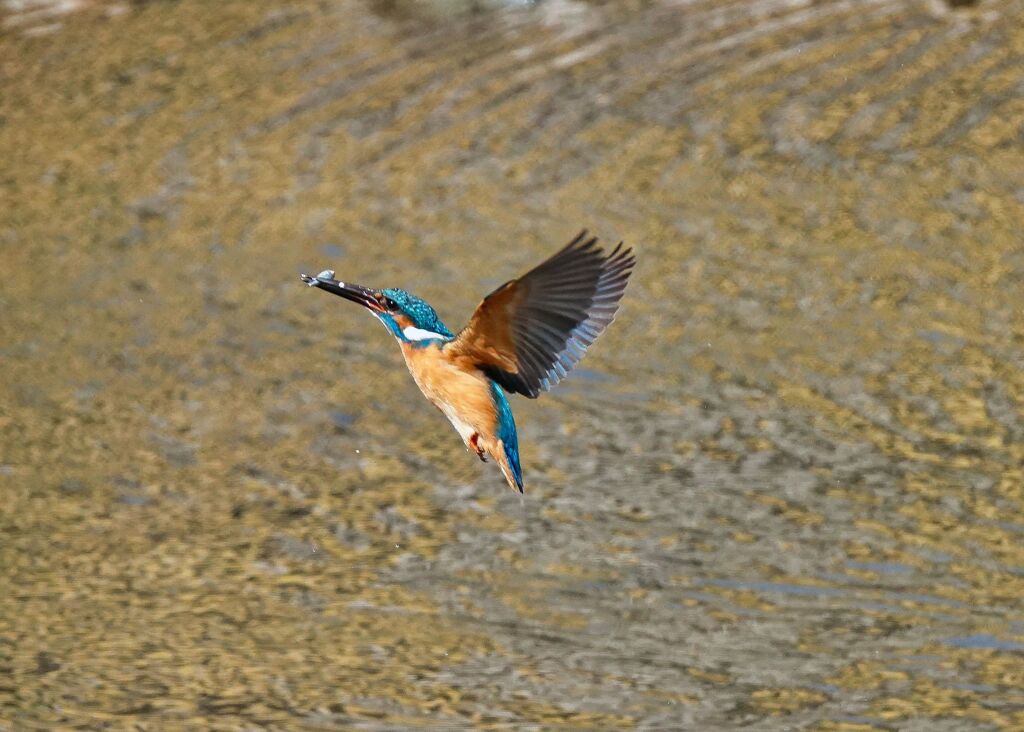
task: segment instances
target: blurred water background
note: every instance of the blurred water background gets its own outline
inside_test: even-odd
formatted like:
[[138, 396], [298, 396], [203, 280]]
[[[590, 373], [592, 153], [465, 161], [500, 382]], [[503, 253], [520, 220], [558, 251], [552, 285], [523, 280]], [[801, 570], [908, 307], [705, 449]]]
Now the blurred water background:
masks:
[[[0, 729], [605, 729], [1024, 730], [1024, 2], [893, 0], [406, 1], [400, 0], [175, 1], [3, 0], [0, 20]], [[516, 398], [528, 495], [511, 495], [493, 465], [482, 466], [416, 390], [391, 338], [359, 309], [301, 286], [297, 272], [333, 268], [344, 280], [407, 288], [432, 302], [453, 329], [462, 326], [482, 294], [548, 255], [583, 227], [635, 246], [640, 259], [620, 317], [565, 384], [535, 402]]]

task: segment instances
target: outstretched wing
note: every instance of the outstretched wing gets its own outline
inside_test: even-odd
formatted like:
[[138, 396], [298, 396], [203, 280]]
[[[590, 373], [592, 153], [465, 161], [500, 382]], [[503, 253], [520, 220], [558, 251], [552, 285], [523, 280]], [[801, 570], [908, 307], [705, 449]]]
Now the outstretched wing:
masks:
[[507, 390], [534, 398], [566, 376], [597, 337], [613, 320], [635, 261], [632, 249], [623, 247], [621, 243], [607, 255], [584, 230], [563, 249], [524, 275], [497, 288], [480, 303], [469, 323], [448, 347], [455, 358], [467, 358]]

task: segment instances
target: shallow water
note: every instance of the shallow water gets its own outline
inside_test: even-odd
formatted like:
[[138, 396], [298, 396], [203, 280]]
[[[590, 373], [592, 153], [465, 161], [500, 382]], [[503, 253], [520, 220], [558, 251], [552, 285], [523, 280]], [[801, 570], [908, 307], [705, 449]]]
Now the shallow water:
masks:
[[[0, 728], [394, 729], [403, 727], [940, 730], [1024, 728], [1024, 250], [1023, 246], [1024, 3], [778, 1], [601, 3], [181, 2], [1, 4], [0, 443]], [[419, 397], [387, 333], [354, 307], [301, 286], [296, 273], [331, 267], [346, 279], [416, 291], [458, 328], [484, 293], [554, 250], [582, 227], [637, 247], [640, 260], [621, 315], [570, 380], [535, 402], [516, 398], [527, 497], [511, 495], [493, 465], [480, 465], [437, 412]]]

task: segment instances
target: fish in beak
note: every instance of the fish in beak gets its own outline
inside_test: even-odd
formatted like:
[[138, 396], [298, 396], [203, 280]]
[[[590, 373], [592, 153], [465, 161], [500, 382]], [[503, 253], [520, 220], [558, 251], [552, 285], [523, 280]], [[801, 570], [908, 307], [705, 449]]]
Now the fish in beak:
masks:
[[316, 287], [362, 305], [373, 312], [384, 312], [378, 301], [372, 289], [363, 286], [334, 280], [334, 270], [325, 270], [314, 277], [306, 274], [300, 274], [301, 279], [310, 287]]

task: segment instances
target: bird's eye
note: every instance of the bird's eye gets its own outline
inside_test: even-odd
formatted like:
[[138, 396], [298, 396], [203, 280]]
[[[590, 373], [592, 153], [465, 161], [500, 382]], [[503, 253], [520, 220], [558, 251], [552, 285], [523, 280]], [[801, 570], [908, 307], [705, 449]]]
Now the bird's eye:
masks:
[[388, 310], [393, 311], [399, 309], [397, 304], [392, 298], [384, 296], [383, 303]]

